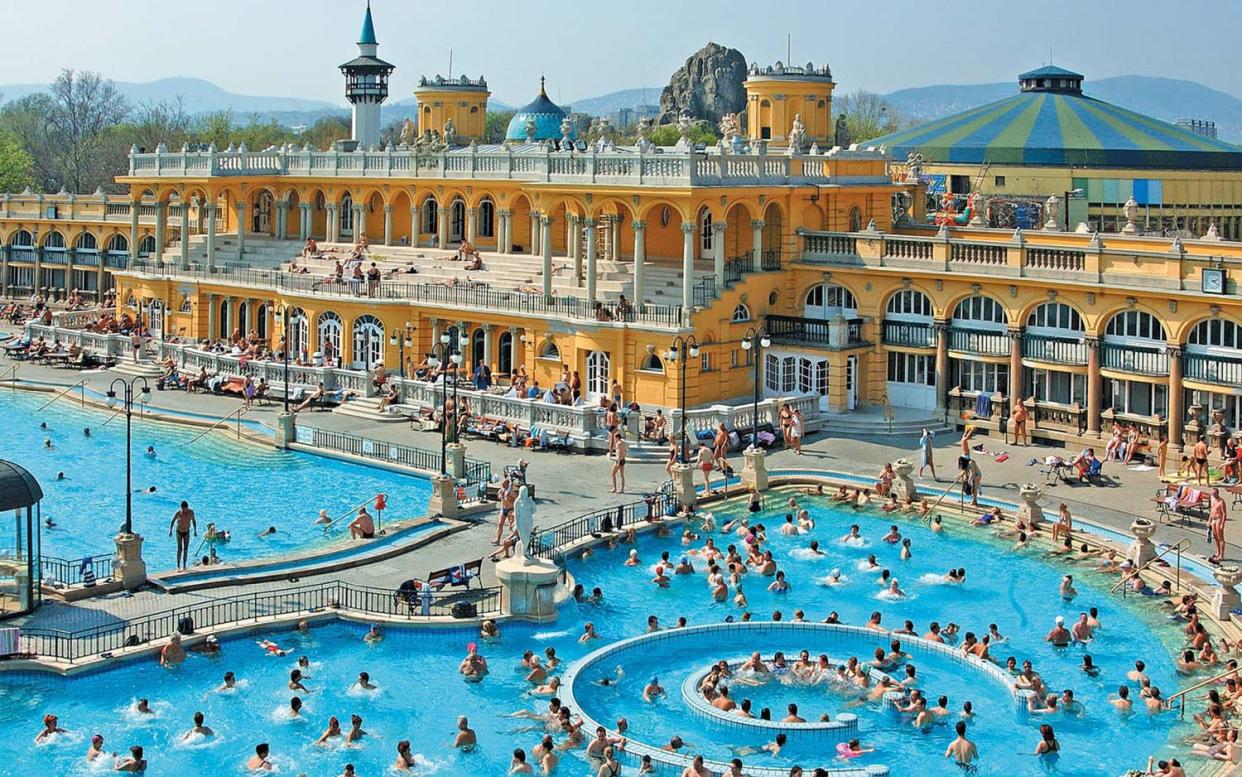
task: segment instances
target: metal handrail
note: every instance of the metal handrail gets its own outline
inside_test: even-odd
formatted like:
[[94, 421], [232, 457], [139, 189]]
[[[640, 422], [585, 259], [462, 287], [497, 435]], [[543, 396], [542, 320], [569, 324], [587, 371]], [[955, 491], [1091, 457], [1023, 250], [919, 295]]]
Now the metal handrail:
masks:
[[49, 400], [34, 411], [39, 412], [59, 399], [67, 394], [74, 389], [80, 386], [84, 387], [88, 380], [84, 378], [59, 392], [50, 400]]
[[1181, 702], [1180, 707], [1180, 715], [1183, 720], [1185, 713], [1186, 698], [1189, 693], [1203, 687], [1217, 682], [1237, 673], [1238, 668], [1232, 668], [1220, 674], [1198, 682], [1167, 697], [1165, 701], [1167, 706], [1171, 707], [1174, 700], [1180, 698]]
[[5, 372], [10, 376], [6, 378], [0, 378], [0, 382], [6, 381], [9, 382], [12, 390], [16, 391], [17, 385], [17, 373], [19, 365], [14, 364]]
[[242, 407], [221, 418], [205, 430], [188, 442], [183, 445], [187, 447], [191, 445], [209, 433], [225, 423], [236, 415], [240, 424], [240, 416], [246, 412], [246, 408]]
[[945, 490], [938, 498], [935, 503], [930, 506], [926, 515], [922, 520], [926, 523], [930, 524], [932, 520], [932, 516], [933, 512], [946, 497], [952, 492], [954, 488], [965, 476], [966, 472], [960, 472]]
[[1167, 546], [1152, 558], [1123, 577], [1120, 581], [1110, 588], [1110, 593], [1114, 593], [1125, 584], [1128, 578], [1132, 578], [1136, 576], [1142, 571], [1171, 551], [1176, 551], [1178, 555], [1178, 564], [1180, 570], [1180, 558], [1182, 550], [1189, 550], [1192, 544], [1189, 538], [1183, 538], [1174, 544]]
[[[340, 521], [348, 517], [360, 508], [372, 503], [375, 497], [371, 497], [345, 511], [341, 516], [333, 519], [327, 524], [322, 527], [325, 534], [335, 525]], [[384, 494], [386, 500], [387, 496]]]

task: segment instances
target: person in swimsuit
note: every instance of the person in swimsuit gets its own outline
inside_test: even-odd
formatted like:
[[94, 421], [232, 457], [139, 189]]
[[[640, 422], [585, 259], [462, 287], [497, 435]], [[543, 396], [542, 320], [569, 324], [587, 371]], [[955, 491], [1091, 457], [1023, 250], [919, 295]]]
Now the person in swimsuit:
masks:
[[1193, 469], [1196, 479], [1196, 483], [1202, 483], [1206, 481], [1210, 486], [1210, 473], [1208, 467], [1208, 448], [1204, 437], [1200, 436], [1193, 449]]
[[715, 465], [715, 458], [711, 450], [705, 442], [701, 442], [697, 454], [696, 463], [702, 474], [705, 487], [705, 495], [711, 494], [710, 479], [710, 475]]
[[348, 526], [351, 539], [361, 538], [368, 539], [375, 537], [375, 527], [373, 519], [368, 512], [365, 507], [360, 507], [356, 517]]
[[622, 435], [616, 439], [614, 450], [615, 460], [611, 472], [612, 486], [611, 493], [624, 493], [625, 489], [625, 469], [626, 459], [628, 452], [628, 444]]
[[182, 569], [187, 568], [189, 561], [189, 546], [191, 530], [197, 537], [196, 517], [194, 511], [190, 509], [187, 501], [182, 501], [179, 509], [174, 515], [170, 523], [169, 536], [173, 536], [174, 528], [176, 532], [176, 566]]

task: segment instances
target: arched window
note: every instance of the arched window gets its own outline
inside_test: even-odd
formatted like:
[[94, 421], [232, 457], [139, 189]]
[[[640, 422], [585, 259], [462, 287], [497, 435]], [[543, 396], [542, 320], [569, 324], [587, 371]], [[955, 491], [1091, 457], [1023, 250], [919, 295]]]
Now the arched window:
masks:
[[139, 248], [139, 255], [145, 257], [149, 257], [155, 253], [156, 247], [155, 237], [148, 235], [142, 239]]
[[317, 340], [319, 349], [326, 365], [335, 365], [341, 357], [341, 347], [343, 328], [343, 322], [339, 315], [331, 311], [325, 311], [319, 315], [317, 323]]
[[94, 235], [88, 232], [83, 232], [78, 238], [76, 243], [75, 250], [89, 252], [96, 252], [98, 249], [98, 244]]
[[422, 213], [422, 227], [421, 232], [425, 234], [434, 234], [438, 232], [438, 203], [434, 198], [430, 197], [424, 201], [421, 211]]
[[1209, 319], [1201, 322], [1191, 331], [1188, 340], [1188, 350], [1201, 353], [1212, 352], [1236, 357], [1237, 353], [1228, 353], [1242, 349], [1242, 328], [1231, 321], [1220, 319]]
[[540, 348], [539, 354], [538, 358], [543, 359], [555, 360], [560, 361], [560, 356], [559, 349], [553, 341], [549, 339], [544, 341]]
[[967, 324], [973, 328], [996, 329], [1004, 329], [1008, 322], [1007, 315], [1001, 303], [991, 298], [980, 295], [976, 295], [962, 300], [955, 308], [951, 322]]
[[851, 291], [844, 287], [830, 284], [817, 284], [808, 290], [804, 299], [804, 316], [811, 318], [832, 318], [839, 314], [845, 318], [852, 319], [858, 318], [856, 301]]
[[646, 356], [639, 369], [643, 371], [660, 372], [664, 372], [664, 365], [663, 361], [657, 353], [653, 351]]
[[454, 242], [459, 242], [465, 237], [466, 223], [466, 208], [465, 204], [462, 200], [458, 199], [452, 202], [450, 208], [450, 240]]
[[1068, 331], [1078, 333], [1085, 333], [1085, 328], [1080, 315], [1075, 309], [1063, 303], [1047, 302], [1039, 305], [1028, 316], [1027, 325], [1028, 329]]
[[709, 256], [712, 254], [714, 242], [713, 229], [713, 217], [710, 210], [704, 208], [701, 213], [699, 221], [700, 238], [701, 252], [703, 256]]
[[[293, 308], [287, 311], [289, 318], [288, 324], [290, 339], [293, 344], [295, 351], [291, 356], [300, 360], [306, 360], [309, 341], [309, 334], [308, 319], [304, 310], [300, 308]], [[281, 336], [285, 336], [282, 331]]]
[[346, 193], [342, 198], [337, 208], [337, 215], [339, 231], [342, 236], [352, 236], [354, 229], [354, 205], [351, 194]]
[[930, 299], [922, 291], [911, 289], [905, 289], [893, 294], [887, 303], [885, 318], [893, 320], [920, 321], [925, 321], [933, 318], [933, 307]]
[[118, 233], [111, 236], [107, 245], [107, 253], [114, 255], [124, 255], [128, 254], [128, 240], [125, 236]]
[[44, 242], [44, 248], [49, 250], [62, 251], [65, 249], [65, 241], [63, 235], [57, 231], [51, 231], [46, 236]]
[[854, 232], [860, 231], [862, 228], [862, 214], [860, 209], [856, 205], [849, 210], [849, 231]]
[[480, 204], [478, 210], [478, 218], [477, 233], [479, 237], [495, 237], [495, 206], [491, 199], [484, 199]]
[[354, 322], [352, 331], [353, 363], [364, 369], [370, 370], [374, 366], [383, 362], [385, 335], [383, 323], [375, 317], [368, 314], [358, 317]]
[[254, 328], [259, 339], [264, 340], [267, 338], [268, 321], [268, 308], [266, 304], [259, 304], [256, 309], [256, 319], [254, 323]]
[[28, 231], [23, 229], [14, 233], [11, 239], [10, 245], [16, 247], [29, 247], [33, 246], [33, 235]]
[[1119, 343], [1140, 341], [1164, 343], [1166, 339], [1165, 329], [1156, 317], [1149, 313], [1141, 311], [1130, 310], [1121, 312], [1113, 316], [1108, 323], [1105, 332], [1105, 339], [1111, 342]]
[[748, 307], [743, 303], [739, 303], [733, 310], [731, 317], [731, 322], [743, 322], [751, 320], [751, 313]]

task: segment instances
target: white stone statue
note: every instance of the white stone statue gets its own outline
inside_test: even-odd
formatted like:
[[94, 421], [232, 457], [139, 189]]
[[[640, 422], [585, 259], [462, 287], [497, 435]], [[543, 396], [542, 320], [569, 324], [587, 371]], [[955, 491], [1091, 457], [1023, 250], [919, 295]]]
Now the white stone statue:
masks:
[[806, 138], [806, 131], [800, 113], [796, 113], [788, 136], [788, 142], [787, 153], [791, 155], [801, 153], [804, 147]]
[[722, 118], [719, 127], [721, 138], [727, 144], [732, 145], [735, 138], [739, 136], [740, 130], [737, 114], [733, 113], [725, 113]]
[[536, 141], [537, 125], [533, 119], [527, 121], [524, 126], [527, 142], [532, 144]]
[[457, 131], [453, 120], [450, 116], [445, 123], [443, 129], [443, 135], [444, 141], [448, 146], [452, 146], [456, 144], [457, 136]]
[[912, 151], [908, 153], [906, 163], [907, 168], [905, 181], [908, 183], [918, 183], [922, 172], [922, 164], [924, 160], [921, 154]]
[[693, 121], [688, 113], [682, 113], [678, 119], [677, 128], [679, 136], [679, 140], [675, 147], [681, 150], [689, 150], [692, 146], [690, 139], [690, 134], [693, 127]]
[[1122, 207], [1126, 222], [1121, 231], [1126, 234], [1133, 234], [1137, 232], [1136, 220], [1138, 213], [1138, 202], [1131, 196]]
[[415, 127], [411, 119], [406, 118], [403, 123], [399, 138], [402, 145], [408, 146], [414, 144], [417, 139]]
[[516, 529], [521, 545], [521, 556], [526, 557], [530, 544], [535, 508], [535, 501], [530, 497], [527, 485], [522, 485], [519, 490], [519, 494], [514, 506]]
[[560, 149], [566, 151], [574, 150], [575, 146], [572, 136], [574, 128], [569, 116], [565, 116], [562, 120], [560, 127], [561, 136], [560, 145]]
[[650, 140], [650, 136], [654, 123], [653, 119], [649, 118], [643, 118], [638, 122], [637, 129], [637, 140], [636, 145], [640, 153], [648, 153], [653, 149], [654, 143]]
[[1057, 217], [1060, 203], [1060, 199], [1054, 194], [1049, 196], [1045, 202], [1045, 210], [1046, 220], [1043, 227], [1045, 231], [1058, 231], [1060, 227]]

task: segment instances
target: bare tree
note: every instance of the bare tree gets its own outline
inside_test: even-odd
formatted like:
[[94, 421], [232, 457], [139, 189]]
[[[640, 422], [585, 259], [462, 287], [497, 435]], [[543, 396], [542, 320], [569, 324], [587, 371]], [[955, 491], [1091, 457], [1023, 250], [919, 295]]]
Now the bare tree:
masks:
[[131, 120], [131, 144], [147, 150], [153, 149], [161, 143], [166, 144], [170, 150], [177, 150], [188, 141], [191, 125], [190, 117], [185, 110], [183, 97], [177, 96], [174, 100], [142, 103], [134, 110]]
[[52, 112], [49, 118], [49, 134], [56, 163], [64, 186], [72, 192], [87, 193], [100, 186], [111, 185], [113, 176], [124, 167], [125, 150], [124, 139], [114, 130], [129, 113], [128, 103], [117, 91], [113, 82], [93, 72], [65, 69], [51, 86], [49, 93], [52, 103]]
[[847, 131], [851, 142], [863, 142], [897, 130], [905, 121], [896, 110], [891, 107], [881, 95], [864, 91], [857, 91], [835, 99], [833, 107], [838, 116], [844, 115]]

